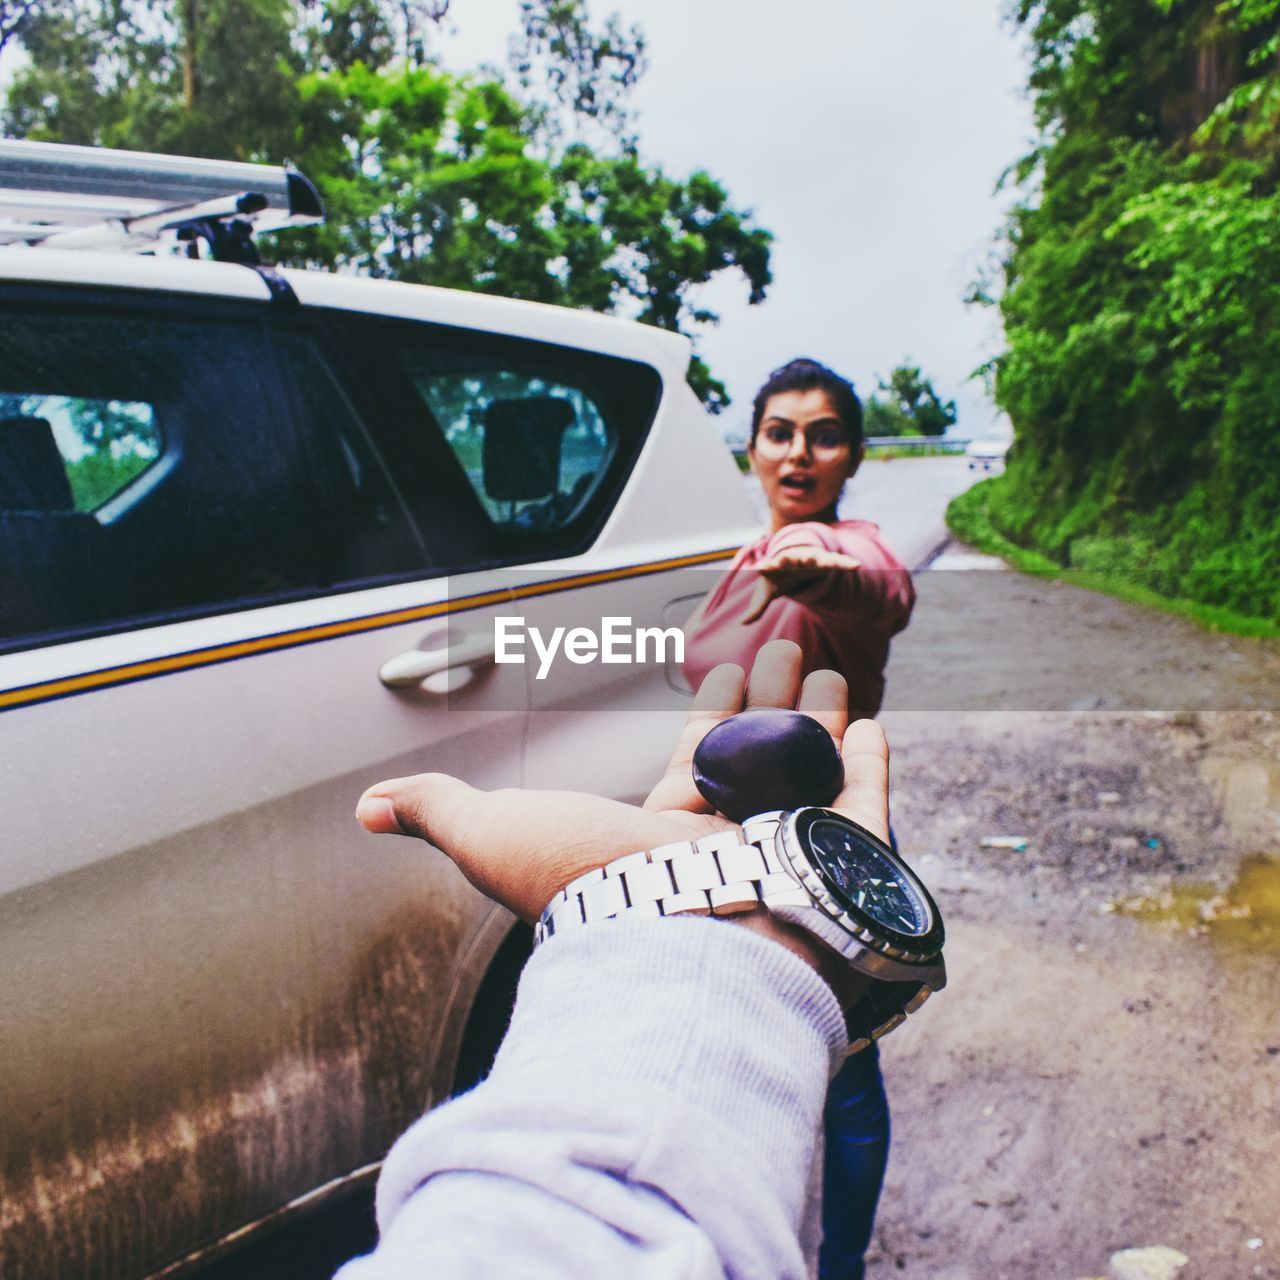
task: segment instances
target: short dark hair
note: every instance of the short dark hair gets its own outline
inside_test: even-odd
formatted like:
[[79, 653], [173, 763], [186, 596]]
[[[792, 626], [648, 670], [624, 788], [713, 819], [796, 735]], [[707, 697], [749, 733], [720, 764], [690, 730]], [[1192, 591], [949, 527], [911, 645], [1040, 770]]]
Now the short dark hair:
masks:
[[849, 435], [851, 448], [859, 447], [863, 439], [863, 412], [861, 403], [850, 382], [820, 363], [808, 358], [795, 358], [772, 372], [754, 398], [750, 440], [753, 445], [768, 403], [772, 396], [786, 392], [820, 390], [827, 394]]

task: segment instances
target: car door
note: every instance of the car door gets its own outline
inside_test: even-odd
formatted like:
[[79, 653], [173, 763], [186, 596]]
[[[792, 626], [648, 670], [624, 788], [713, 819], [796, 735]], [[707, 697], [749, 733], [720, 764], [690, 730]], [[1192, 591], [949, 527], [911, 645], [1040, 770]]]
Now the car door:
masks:
[[335, 357], [332, 332], [304, 312], [136, 291], [10, 287], [0, 295], [0, 937], [2, 1273], [8, 1277], [139, 1277], [379, 1161], [396, 1132], [447, 1088], [458, 1022], [475, 987], [494, 912], [435, 850], [363, 834], [351, 816], [361, 789], [380, 778], [435, 768], [463, 774], [480, 787], [518, 784], [527, 705], [525, 672], [491, 663], [491, 620], [506, 592], [471, 567], [451, 521], [450, 477], [383, 450], [392, 428], [370, 408], [381, 402]]
[[[529, 639], [502, 655], [529, 675], [533, 711], [524, 768], [529, 786], [577, 788], [628, 800], [643, 796], [664, 764], [689, 701], [667, 681], [677, 644], [671, 608], [686, 617], [749, 531], [749, 506], [738, 471], [683, 378], [688, 347], [644, 327], [595, 320], [581, 338], [600, 344], [596, 349], [452, 327], [369, 320], [350, 327], [365, 337], [347, 344], [386, 360], [380, 384], [407, 383], [406, 404], [397, 415], [448, 446], [436, 468], [460, 467], [465, 476], [452, 525], [494, 570], [491, 581], [510, 595], [501, 615], [516, 630], [536, 627], [546, 636], [583, 627], [598, 633], [607, 617], [627, 628], [668, 632], [636, 661], [574, 663], [561, 654], [544, 669]], [[504, 303], [494, 319], [549, 335], [572, 332], [573, 314]], [[452, 304], [448, 296], [434, 295], [441, 312]]]

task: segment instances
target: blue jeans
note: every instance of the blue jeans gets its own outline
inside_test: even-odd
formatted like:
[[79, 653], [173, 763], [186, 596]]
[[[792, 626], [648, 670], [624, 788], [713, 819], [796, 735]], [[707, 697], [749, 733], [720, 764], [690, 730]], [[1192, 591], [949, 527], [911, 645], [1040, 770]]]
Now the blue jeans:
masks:
[[[819, 1280], [864, 1280], [864, 1254], [870, 1243], [890, 1145], [890, 1113], [879, 1066], [878, 1046], [874, 1043], [847, 1060], [829, 1086], [824, 1113], [825, 1155], [823, 1187], [823, 1240], [819, 1257]], [[889, 842], [894, 852], [899, 851], [896, 836], [890, 827]]]
[[879, 1065], [878, 1047], [873, 1044], [847, 1060], [830, 1084], [824, 1112], [825, 1154], [823, 1189], [823, 1238], [819, 1259], [819, 1280], [862, 1280], [864, 1272], [863, 1256], [871, 1240], [877, 1204], [885, 1172], [890, 1140], [890, 1116]]

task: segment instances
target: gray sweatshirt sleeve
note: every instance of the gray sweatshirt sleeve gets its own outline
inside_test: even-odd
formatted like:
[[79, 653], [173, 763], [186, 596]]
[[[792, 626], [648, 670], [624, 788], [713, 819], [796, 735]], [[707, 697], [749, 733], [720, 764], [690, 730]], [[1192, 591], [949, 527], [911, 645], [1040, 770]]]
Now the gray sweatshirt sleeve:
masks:
[[524, 1280], [717, 1280], [721, 1277], [797, 1280], [815, 1271], [820, 1214], [820, 1124], [826, 1085], [846, 1046], [843, 1019], [833, 994], [813, 970], [778, 944], [723, 921], [678, 918], [603, 922], [554, 938], [535, 952], [522, 978], [512, 1023], [489, 1078], [467, 1094], [427, 1114], [403, 1135], [389, 1153], [376, 1194], [381, 1239], [375, 1253], [346, 1265], [339, 1280], [445, 1280], [517, 1276]]

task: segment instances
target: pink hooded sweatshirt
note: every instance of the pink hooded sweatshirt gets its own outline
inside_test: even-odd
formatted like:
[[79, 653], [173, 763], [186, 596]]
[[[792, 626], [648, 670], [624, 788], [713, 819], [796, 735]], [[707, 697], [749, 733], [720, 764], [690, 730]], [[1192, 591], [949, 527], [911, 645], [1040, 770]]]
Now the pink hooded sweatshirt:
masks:
[[[884, 692], [884, 672], [891, 637], [906, 627], [916, 598], [910, 574], [882, 539], [877, 525], [867, 521], [849, 520], [831, 523], [811, 522], [791, 524], [744, 547], [691, 622], [686, 642], [683, 672], [695, 690], [714, 666], [729, 661], [749, 671], [757, 650], [770, 640], [785, 638], [799, 643], [804, 655], [803, 674], [826, 667], [840, 672], [849, 683], [850, 717], [873, 717], [879, 712]], [[773, 598], [760, 618], [749, 624], [742, 624], [759, 578], [753, 566], [783, 550], [799, 546], [818, 546], [859, 560], [858, 570], [829, 577], [817, 595], [810, 588], [793, 597]]]

